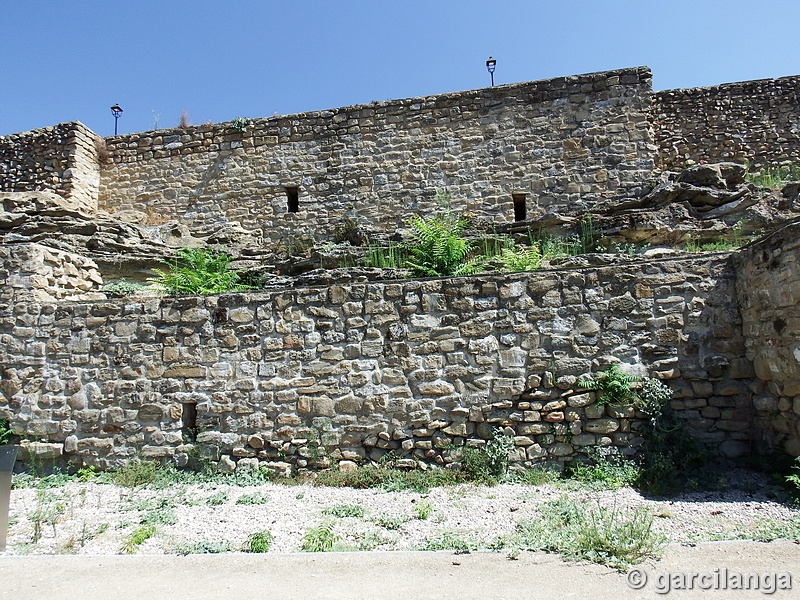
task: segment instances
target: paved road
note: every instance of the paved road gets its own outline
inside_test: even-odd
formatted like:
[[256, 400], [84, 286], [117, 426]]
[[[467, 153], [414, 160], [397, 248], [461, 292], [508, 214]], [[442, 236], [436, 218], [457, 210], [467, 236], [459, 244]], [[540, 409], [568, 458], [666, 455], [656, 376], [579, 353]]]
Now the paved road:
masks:
[[[0, 557], [0, 598], [19, 600], [61, 600], [72, 597], [82, 600], [120, 600], [150, 598], [173, 600], [280, 599], [430, 599], [619, 598], [700, 598], [766, 598], [762, 590], [698, 590], [701, 581], [696, 578], [694, 591], [674, 590], [664, 595], [664, 573], [700, 572], [719, 579], [726, 568], [728, 577], [747, 572], [763, 574], [775, 572], [791, 572], [793, 591], [776, 591], [772, 598], [800, 598], [800, 545], [788, 542], [759, 543], [749, 542], [728, 542], [687, 547], [671, 546], [661, 561], [643, 566], [642, 571], [649, 579], [640, 591], [628, 586], [626, 575], [595, 565], [565, 563], [555, 556], [539, 553], [522, 553], [517, 560], [509, 560], [505, 553], [474, 553], [460, 556], [449, 552], [388, 552], [311, 554], [156, 556], [64, 556]], [[759, 585], [770, 584], [763, 577]]]

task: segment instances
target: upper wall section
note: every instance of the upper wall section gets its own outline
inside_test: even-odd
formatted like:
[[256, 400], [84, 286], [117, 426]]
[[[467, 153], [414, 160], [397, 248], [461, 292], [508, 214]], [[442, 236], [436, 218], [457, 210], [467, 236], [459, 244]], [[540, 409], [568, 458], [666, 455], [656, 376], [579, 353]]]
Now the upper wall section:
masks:
[[475, 218], [499, 222], [515, 221], [515, 206], [525, 205], [525, 218], [544, 213], [586, 210], [602, 199], [626, 190], [633, 194], [649, 176], [654, 163], [649, 121], [651, 74], [646, 66], [454, 93], [254, 120], [243, 133], [226, 124], [158, 131], [107, 138], [111, 162], [103, 171], [99, 206], [110, 212], [124, 211], [151, 223], [176, 217], [198, 233], [237, 223], [276, 242], [312, 232], [324, 238], [348, 218], [392, 232], [414, 214], [441, 210], [433, 200], [436, 189], [447, 188], [454, 204]]
[[39, 191], [44, 190], [56, 192], [74, 204], [74, 208], [90, 213], [96, 211], [100, 177], [98, 159], [98, 137], [80, 122], [72, 122], [7, 136], [0, 136], [0, 191], [9, 192]]
[[800, 75], [782, 78], [733, 83], [717, 86], [663, 91], [653, 94], [654, 135], [659, 148], [660, 168], [679, 170], [689, 162], [748, 161], [758, 168], [786, 161], [797, 162], [800, 149]]

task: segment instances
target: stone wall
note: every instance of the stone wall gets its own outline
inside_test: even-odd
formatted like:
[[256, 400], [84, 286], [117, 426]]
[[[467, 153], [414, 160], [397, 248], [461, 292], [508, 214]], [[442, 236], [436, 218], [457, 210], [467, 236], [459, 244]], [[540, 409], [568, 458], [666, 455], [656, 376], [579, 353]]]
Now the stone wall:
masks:
[[328, 238], [349, 219], [382, 231], [394, 232], [413, 214], [430, 214], [442, 208], [433, 201], [436, 189], [448, 189], [453, 203], [479, 221], [501, 223], [515, 220], [515, 197], [528, 219], [549, 212], [580, 212], [609, 197], [625, 192], [636, 195], [653, 168], [653, 151], [648, 120], [651, 73], [642, 67], [460, 92], [255, 120], [241, 133], [229, 123], [126, 135], [106, 139], [112, 162], [102, 170], [100, 207], [142, 222], [158, 223], [174, 217], [201, 234], [226, 226], [240, 226], [263, 235], [267, 240], [286, 242], [314, 236]]
[[106, 297], [97, 290], [103, 281], [97, 266], [92, 260], [77, 254], [66, 252], [35, 243], [0, 245], [0, 278], [3, 284], [0, 288], [0, 301], [9, 303], [34, 301], [35, 302], [52, 302], [74, 300], [95, 300]]
[[635, 452], [639, 420], [633, 410], [597, 406], [592, 393], [578, 389], [576, 379], [619, 359], [635, 372], [664, 379], [677, 391], [673, 404], [700, 438], [727, 457], [749, 452], [753, 367], [746, 359], [730, 257], [715, 255], [642, 262], [617, 256], [599, 255], [594, 266], [579, 258], [583, 268], [516, 274], [332, 286], [212, 297], [48, 303], [18, 301], [3, 304], [0, 316], [0, 362], [2, 369], [0, 415], [10, 417], [14, 429], [40, 443], [38, 450], [80, 464], [114, 465], [138, 453], [147, 457], [168, 457], [185, 464], [194, 446], [227, 469], [263, 464], [278, 469], [377, 459], [392, 450], [407, 464], [452, 462], [451, 445], [482, 446], [497, 426], [515, 436], [514, 463], [569, 462], [590, 445], [617, 446], [627, 453]]
[[800, 76], [732, 83], [718, 86], [663, 91], [653, 94], [653, 112], [654, 134], [659, 150], [659, 167], [679, 171], [691, 161], [712, 163], [726, 161], [749, 162], [756, 167], [773, 167], [777, 164], [788, 162], [796, 164], [800, 155]]
[[764, 239], [742, 250], [737, 259], [739, 273], [738, 290], [744, 322], [744, 331], [748, 358], [753, 361], [757, 376], [767, 384], [763, 392], [753, 399], [757, 417], [756, 424], [760, 436], [770, 448], [781, 449], [795, 456], [800, 455], [800, 333], [800, 223], [795, 223], [771, 234]]
[[72, 122], [7, 136], [0, 136], [0, 192], [18, 192], [47, 190], [55, 192], [72, 202], [75, 209], [91, 213], [96, 211], [100, 179], [99, 150], [105, 147], [101, 139], [79, 122]]

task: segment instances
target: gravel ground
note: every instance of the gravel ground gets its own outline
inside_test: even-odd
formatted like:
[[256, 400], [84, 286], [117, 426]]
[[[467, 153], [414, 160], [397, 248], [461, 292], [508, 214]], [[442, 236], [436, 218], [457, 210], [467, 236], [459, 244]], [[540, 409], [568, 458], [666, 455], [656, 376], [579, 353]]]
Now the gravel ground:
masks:
[[[790, 537], [796, 540], [800, 529], [800, 510], [773, 500], [774, 490], [763, 475], [742, 471], [727, 473], [725, 490], [682, 494], [668, 499], [650, 499], [629, 488], [594, 490], [570, 482], [532, 486], [512, 483], [486, 487], [465, 484], [431, 489], [428, 493], [402, 492], [275, 484], [245, 487], [214, 484], [179, 484], [160, 490], [71, 481], [61, 487], [40, 490], [28, 488], [12, 490], [7, 555], [34, 554], [114, 555], [128, 551], [140, 554], [164, 554], [238, 550], [252, 533], [267, 530], [275, 537], [269, 552], [286, 553], [299, 551], [307, 529], [329, 522], [339, 538], [335, 550], [396, 550], [445, 549], [452, 546], [454, 539], [468, 540], [473, 548], [490, 548], [499, 536], [512, 534], [520, 521], [536, 518], [539, 506], [566, 494], [583, 505], [624, 508], [645, 505], [656, 515], [653, 525], [674, 543], [738, 539], [763, 539], [764, 531], [772, 531], [791, 522], [796, 524]], [[131, 546], [131, 536], [146, 523], [152, 523], [151, 537]]]

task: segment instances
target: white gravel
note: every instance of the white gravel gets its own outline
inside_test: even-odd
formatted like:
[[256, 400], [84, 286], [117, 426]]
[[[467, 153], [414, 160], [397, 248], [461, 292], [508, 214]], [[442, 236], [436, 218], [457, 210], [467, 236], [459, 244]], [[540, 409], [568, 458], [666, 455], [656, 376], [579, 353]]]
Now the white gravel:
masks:
[[[75, 554], [102, 555], [119, 554], [135, 530], [150, 517], [156, 519], [154, 535], [130, 549], [138, 554], [166, 554], [178, 552], [197, 542], [226, 545], [237, 552], [251, 533], [267, 530], [275, 537], [269, 552], [298, 552], [307, 529], [329, 521], [339, 538], [337, 549], [386, 550], [426, 549], [432, 541], [450, 536], [469, 540], [481, 547], [490, 547], [497, 537], [513, 533], [519, 521], [536, 517], [538, 506], [567, 494], [586, 506], [649, 507], [656, 514], [655, 525], [671, 542], [684, 543], [728, 539], [755, 539], [758, 529], [800, 519], [800, 510], [770, 499], [770, 482], [763, 476], [747, 472], [731, 472], [726, 490], [685, 494], [668, 499], [649, 499], [630, 488], [594, 491], [570, 483], [538, 485], [504, 484], [493, 487], [468, 485], [435, 488], [426, 493], [320, 487], [309, 484], [294, 486], [271, 484], [249, 487], [209, 484], [175, 485], [167, 489], [131, 488], [73, 481], [55, 489], [17, 489], [12, 492], [7, 554]], [[338, 505], [363, 507], [363, 516], [339, 517], [322, 512]], [[263, 504], [237, 504], [236, 500], [245, 495], [258, 497]]]

